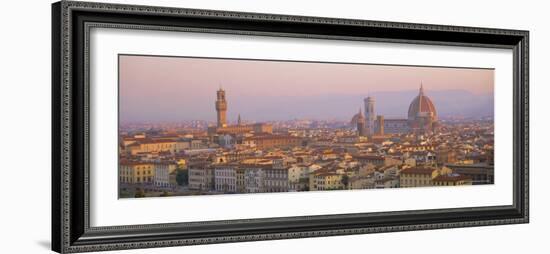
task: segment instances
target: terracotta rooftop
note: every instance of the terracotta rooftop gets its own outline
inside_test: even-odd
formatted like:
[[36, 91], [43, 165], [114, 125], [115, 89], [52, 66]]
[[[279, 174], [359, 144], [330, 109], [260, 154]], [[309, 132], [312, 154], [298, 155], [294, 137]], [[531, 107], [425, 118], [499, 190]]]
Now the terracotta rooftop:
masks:
[[372, 155], [357, 155], [352, 157], [358, 159], [373, 160], [384, 160], [385, 158], [384, 156]]
[[246, 137], [245, 140], [265, 140], [282, 139], [293, 139], [298, 140], [296, 139], [301, 139], [301, 138], [293, 136], [274, 135], [273, 135], [264, 135], [260, 136]]
[[146, 139], [144, 140], [140, 140], [139, 143], [142, 144], [147, 144], [164, 143], [171, 143], [176, 142], [175, 140], [167, 139], [154, 140], [150, 139]]
[[433, 168], [419, 167], [411, 167], [413, 168], [408, 168], [401, 171], [401, 174], [432, 174], [433, 171], [437, 169]]
[[150, 165], [155, 164], [150, 162], [133, 161], [120, 161], [120, 165], [126, 166], [130, 166], [145, 165]]

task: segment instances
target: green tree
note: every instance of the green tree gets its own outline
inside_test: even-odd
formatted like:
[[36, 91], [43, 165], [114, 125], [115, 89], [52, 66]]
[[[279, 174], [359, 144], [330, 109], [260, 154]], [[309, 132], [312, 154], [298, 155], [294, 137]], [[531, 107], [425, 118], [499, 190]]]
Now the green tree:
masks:
[[177, 184], [181, 186], [188, 185], [188, 178], [189, 178], [188, 174], [188, 170], [184, 169], [186, 170], [178, 170], [176, 174], [176, 180]]
[[345, 187], [346, 190], [348, 188], [349, 180], [349, 176], [344, 174], [341, 179], [341, 182]]

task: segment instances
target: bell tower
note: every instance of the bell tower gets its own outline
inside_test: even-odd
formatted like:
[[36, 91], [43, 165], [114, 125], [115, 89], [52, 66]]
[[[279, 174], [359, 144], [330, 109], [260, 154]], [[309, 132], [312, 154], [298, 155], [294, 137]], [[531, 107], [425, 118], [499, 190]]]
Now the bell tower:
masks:
[[217, 127], [225, 127], [227, 126], [226, 115], [227, 107], [227, 103], [225, 97], [225, 92], [224, 90], [220, 88], [217, 92], [217, 99], [215, 103], [215, 107], [217, 112]]
[[365, 114], [366, 122], [367, 135], [370, 136], [374, 135], [376, 117], [375, 108], [375, 101], [373, 97], [369, 96], [368, 97], [364, 99]]
[[366, 134], [365, 118], [362, 112], [362, 110], [360, 106], [359, 110], [357, 122], [357, 135], [360, 136], [365, 136]]

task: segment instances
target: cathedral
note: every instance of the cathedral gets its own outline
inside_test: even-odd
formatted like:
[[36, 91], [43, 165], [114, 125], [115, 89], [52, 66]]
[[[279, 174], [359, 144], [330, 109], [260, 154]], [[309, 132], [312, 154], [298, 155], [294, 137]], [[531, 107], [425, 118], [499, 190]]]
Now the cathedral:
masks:
[[370, 96], [364, 99], [365, 116], [360, 108], [359, 112], [352, 118], [351, 125], [357, 128], [357, 132], [359, 136], [368, 136], [389, 134], [410, 133], [429, 133], [435, 131], [438, 126], [438, 121], [436, 108], [431, 100], [424, 92], [423, 85], [421, 84], [418, 95], [413, 99], [409, 106], [408, 113], [408, 117], [405, 119], [385, 119], [382, 115], [375, 116], [375, 100]]

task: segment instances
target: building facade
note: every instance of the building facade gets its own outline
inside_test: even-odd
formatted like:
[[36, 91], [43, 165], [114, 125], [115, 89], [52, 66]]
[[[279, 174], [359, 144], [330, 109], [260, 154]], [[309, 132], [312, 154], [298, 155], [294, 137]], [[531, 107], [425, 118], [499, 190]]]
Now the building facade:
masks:
[[265, 189], [265, 171], [266, 167], [270, 167], [271, 166], [259, 165], [246, 165], [244, 169], [245, 169], [244, 174], [245, 188], [244, 188], [246, 193], [262, 193], [266, 192]]
[[345, 186], [342, 182], [343, 174], [332, 172], [315, 172], [310, 175], [310, 191], [327, 190], [341, 190], [345, 188]]
[[265, 188], [266, 192], [288, 192], [290, 187], [289, 168], [287, 167], [274, 167], [270, 168], [265, 168]]
[[444, 167], [440, 168], [430, 167], [414, 167], [410, 168], [406, 168], [401, 170], [400, 174], [399, 187], [415, 187], [434, 186], [434, 182], [433, 180], [437, 177], [441, 175], [449, 175], [453, 174], [452, 168]]
[[476, 185], [481, 184], [494, 184], [494, 166], [486, 164], [447, 164], [446, 166], [452, 169], [454, 173], [455, 173], [469, 177], [472, 179], [472, 184]]
[[141, 162], [121, 161], [119, 168], [119, 177], [120, 183], [129, 184], [136, 184], [153, 183], [155, 171], [155, 167], [153, 163], [145, 162]]
[[216, 165], [214, 168], [215, 189], [217, 192], [230, 193], [237, 193], [237, 165], [231, 164], [225, 164], [223, 165]]
[[201, 166], [193, 166], [188, 169], [188, 189], [196, 191], [211, 191], [214, 187], [214, 169], [209, 166], [203, 165]]
[[279, 148], [286, 147], [292, 147], [301, 145], [302, 139], [298, 137], [291, 136], [285, 135], [259, 135], [257, 136], [247, 137], [243, 139], [243, 144], [258, 149], [265, 149], [279, 147]]
[[468, 185], [472, 185], [472, 180], [471, 178], [467, 176], [454, 173], [455, 174], [441, 175], [438, 176], [433, 179], [433, 185], [436, 186], [455, 186]]
[[174, 173], [176, 171], [177, 165], [176, 163], [155, 163], [154, 166], [154, 185], [157, 187], [175, 187], [171, 181], [170, 180], [170, 174]]
[[437, 169], [428, 167], [414, 167], [405, 169], [400, 172], [400, 187], [415, 187], [432, 186], [433, 184], [432, 179], [435, 177]]
[[136, 155], [150, 153], [155, 153], [168, 152], [172, 154], [178, 153], [186, 149], [190, 149], [190, 142], [185, 140], [160, 139], [157, 140], [153, 139], [141, 139], [143, 140], [136, 141], [125, 146], [125, 151], [131, 155]]

